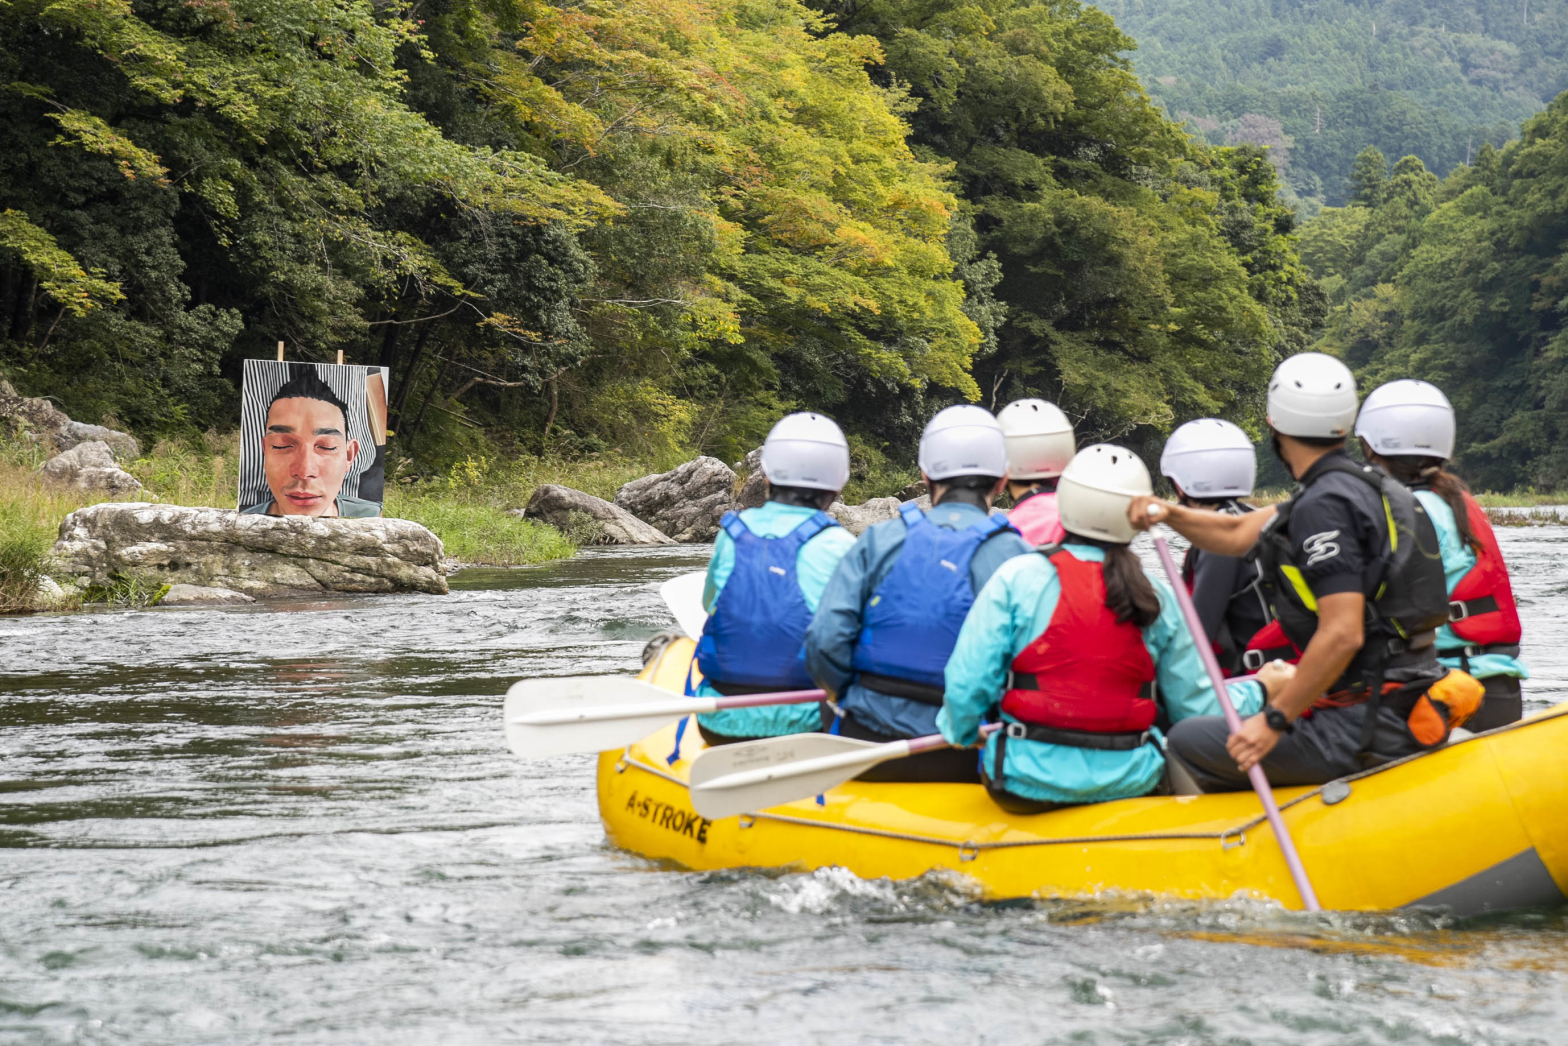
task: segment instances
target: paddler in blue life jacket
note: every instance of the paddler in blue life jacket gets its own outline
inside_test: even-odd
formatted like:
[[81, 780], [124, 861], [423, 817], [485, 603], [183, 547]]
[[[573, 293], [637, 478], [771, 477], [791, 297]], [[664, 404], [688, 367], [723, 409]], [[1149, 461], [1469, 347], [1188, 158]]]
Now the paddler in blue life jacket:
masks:
[[[761, 464], [768, 483], [768, 500], [763, 506], [724, 514], [707, 571], [703, 602], [709, 615], [697, 648], [695, 661], [703, 676], [694, 696], [736, 695], [816, 688], [804, 664], [803, 640], [827, 583], [855, 539], [822, 510], [833, 503], [849, 476], [849, 450], [842, 432], [832, 420], [814, 413], [795, 413], [778, 421], [762, 447]], [[812, 703], [723, 710], [698, 716], [700, 732], [709, 746], [821, 729], [821, 706]]]
[[[1152, 492], [1148, 469], [1136, 455], [1122, 447], [1100, 444], [1077, 453], [1060, 477], [1056, 495], [1066, 541], [1003, 564], [980, 593], [965, 622], [946, 670], [946, 696], [937, 725], [953, 745], [973, 745], [983, 718], [999, 704], [1004, 727], [987, 740], [982, 761], [986, 789], [1004, 810], [1021, 814], [1167, 791], [1190, 792], [1196, 788], [1168, 785], [1158, 723], [1220, 713], [1221, 708], [1170, 587], [1147, 576], [1129, 545], [1135, 535], [1126, 515], [1132, 498]], [[1278, 688], [1294, 669], [1279, 663], [1255, 681], [1228, 684], [1232, 699], [1244, 716], [1263, 707], [1266, 687]]]
[[[1002, 430], [988, 410], [961, 404], [939, 412], [926, 427], [919, 446], [919, 463], [934, 505], [925, 513], [912, 501], [901, 506], [899, 517], [870, 526], [840, 563], [806, 636], [807, 668], [819, 685], [836, 697], [836, 714], [827, 727], [847, 737], [882, 742], [932, 734], [942, 701], [946, 661], [975, 596], [1002, 563], [1032, 550], [1005, 519], [988, 511], [1007, 474], [1007, 450]], [[861, 776], [867, 781], [978, 781], [975, 753], [945, 749], [884, 763]]]
[[1483, 684], [1485, 694], [1481, 708], [1463, 724], [1474, 733], [1517, 722], [1522, 716], [1521, 680], [1530, 676], [1519, 656], [1522, 630], [1507, 568], [1487, 516], [1461, 479], [1446, 467], [1454, 448], [1456, 425], [1452, 406], [1439, 388], [1424, 381], [1405, 379], [1384, 384], [1366, 396], [1355, 426], [1366, 458], [1409, 487], [1426, 510], [1438, 534], [1449, 600], [1449, 622], [1438, 629], [1436, 643], [1440, 664], [1466, 673]]

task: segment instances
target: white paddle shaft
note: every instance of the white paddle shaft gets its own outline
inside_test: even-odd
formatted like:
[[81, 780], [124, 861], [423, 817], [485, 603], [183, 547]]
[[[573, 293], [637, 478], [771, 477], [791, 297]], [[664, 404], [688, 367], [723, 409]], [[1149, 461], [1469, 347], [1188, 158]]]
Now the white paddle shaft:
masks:
[[906, 740], [886, 743], [868, 751], [855, 751], [817, 757], [779, 765], [734, 773], [706, 782], [699, 786], [705, 790], [722, 791], [762, 784], [783, 778], [794, 778], [827, 771], [872, 766], [891, 759], [901, 758], [910, 754], [910, 742]]

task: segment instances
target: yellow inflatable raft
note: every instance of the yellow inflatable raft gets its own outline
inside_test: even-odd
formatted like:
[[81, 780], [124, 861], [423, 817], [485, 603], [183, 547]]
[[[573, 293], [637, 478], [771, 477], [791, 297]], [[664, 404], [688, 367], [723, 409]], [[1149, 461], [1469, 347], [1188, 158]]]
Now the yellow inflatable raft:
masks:
[[[1297, 909], [1301, 903], [1256, 797], [1250, 793], [1130, 799], [1028, 816], [1008, 815], [995, 806], [979, 785], [849, 782], [824, 796], [712, 822], [693, 812], [685, 781], [690, 760], [703, 748], [695, 730], [686, 730], [679, 759], [669, 763], [676, 732], [671, 726], [620, 752], [602, 753], [598, 766], [599, 809], [610, 839], [623, 849], [697, 870], [737, 867], [793, 868], [844, 867], [863, 877], [911, 878], [944, 867], [979, 881], [988, 898], [1083, 896], [1111, 890], [1186, 898], [1263, 897]], [[1378, 910], [1410, 906], [1447, 906], [1457, 914], [1562, 904], [1568, 891], [1568, 707], [1567, 702], [1521, 723], [1322, 787], [1278, 790], [1278, 800], [1324, 908]], [[680, 693], [694, 649], [690, 639], [668, 646], [640, 677]]]

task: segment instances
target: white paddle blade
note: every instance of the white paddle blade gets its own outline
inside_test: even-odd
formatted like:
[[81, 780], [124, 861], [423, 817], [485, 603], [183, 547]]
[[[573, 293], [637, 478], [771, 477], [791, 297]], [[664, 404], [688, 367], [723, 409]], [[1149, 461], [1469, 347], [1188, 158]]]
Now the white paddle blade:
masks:
[[580, 752], [596, 752], [620, 748], [644, 737], [688, 713], [708, 711], [712, 701], [685, 698], [640, 680], [616, 676], [582, 676], [522, 680], [510, 687], [504, 704], [505, 730], [508, 745], [514, 753], [527, 759]]
[[706, 572], [695, 572], [673, 578], [663, 583], [660, 588], [660, 594], [665, 601], [683, 632], [692, 639], [700, 639], [708, 615], [703, 606], [703, 596], [706, 579]]
[[766, 808], [820, 794], [879, 763], [909, 754], [907, 742], [880, 744], [820, 733], [805, 733], [708, 748], [693, 761], [689, 776], [692, 806], [704, 817], [716, 819]]

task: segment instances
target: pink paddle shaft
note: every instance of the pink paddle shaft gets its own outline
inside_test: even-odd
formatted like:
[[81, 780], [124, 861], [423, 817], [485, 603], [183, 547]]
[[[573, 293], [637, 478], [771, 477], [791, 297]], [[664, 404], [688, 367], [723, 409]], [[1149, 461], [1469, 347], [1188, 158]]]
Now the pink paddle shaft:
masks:
[[715, 699], [717, 710], [777, 705], [785, 705], [825, 701], [827, 697], [826, 691], [819, 689], [791, 691], [720, 697]]
[[[1163, 537], [1154, 537], [1155, 547], [1169, 580], [1179, 606], [1214, 688], [1231, 734], [1237, 733], [1241, 728], [1241, 720], [1229, 696], [1225, 681], [1194, 605], [1182, 579], [1167, 542]], [[1289, 832], [1284, 823], [1270, 785], [1260, 764], [1254, 765], [1248, 773], [1249, 780], [1259, 797], [1306, 911], [1320, 911], [1321, 907]]]
[[[914, 738], [909, 741], [910, 754], [951, 747], [950, 743], [940, 734], [935, 734]], [[979, 734], [982, 739], [1001, 727], [1000, 723], [982, 725], [979, 730]]]

